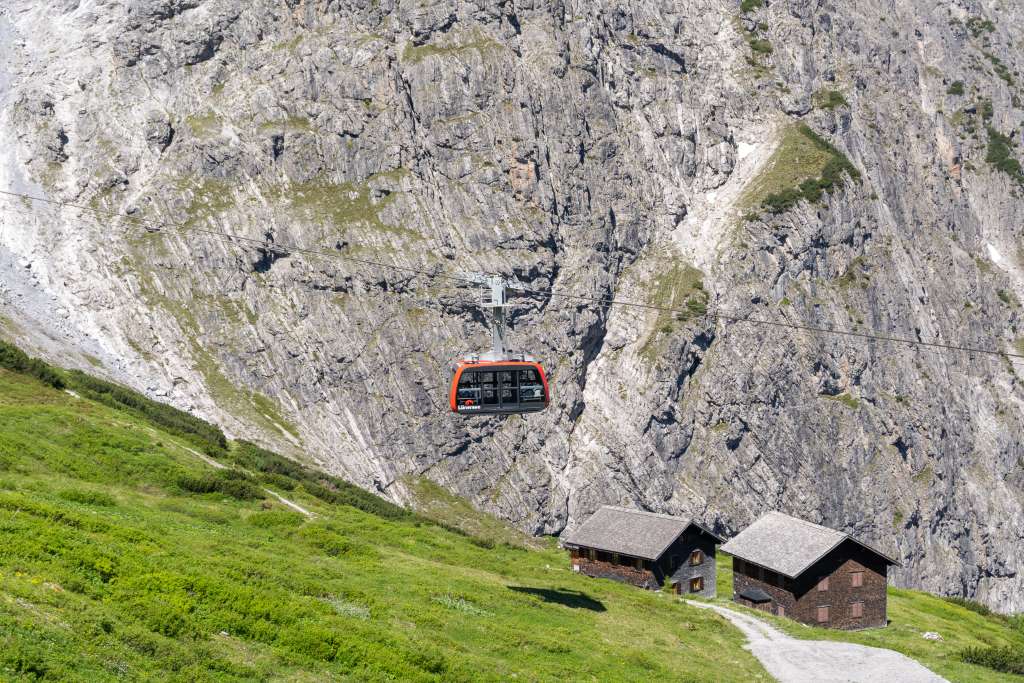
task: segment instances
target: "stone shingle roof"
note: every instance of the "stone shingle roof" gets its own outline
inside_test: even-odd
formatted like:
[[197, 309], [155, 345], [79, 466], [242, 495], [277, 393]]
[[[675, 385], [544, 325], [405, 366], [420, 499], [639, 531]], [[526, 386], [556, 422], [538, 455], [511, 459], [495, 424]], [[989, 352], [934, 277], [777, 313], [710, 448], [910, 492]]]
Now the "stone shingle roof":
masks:
[[572, 533], [562, 539], [563, 544], [596, 549], [656, 561], [667, 549], [689, 526], [693, 525], [711, 535], [719, 541], [723, 540], [701, 525], [694, 522], [690, 519], [611, 506], [603, 506]]
[[898, 565], [897, 561], [863, 542], [845, 533], [792, 517], [775, 511], [765, 514], [721, 547], [721, 551], [794, 579], [844, 541], [851, 540], [883, 558], [891, 564]]

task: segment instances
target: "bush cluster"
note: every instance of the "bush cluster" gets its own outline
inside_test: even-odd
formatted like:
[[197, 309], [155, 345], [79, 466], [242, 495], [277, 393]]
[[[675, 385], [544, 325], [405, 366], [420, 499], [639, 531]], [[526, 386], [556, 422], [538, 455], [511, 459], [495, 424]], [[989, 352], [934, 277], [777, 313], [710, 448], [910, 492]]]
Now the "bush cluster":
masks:
[[264, 497], [262, 490], [254, 484], [249, 476], [237, 470], [225, 469], [203, 474], [198, 476], [186, 475], [179, 477], [177, 484], [183, 490], [195, 493], [210, 493], [217, 492], [239, 500], [256, 500]]
[[65, 389], [65, 382], [58, 372], [51, 366], [42, 360], [30, 357], [17, 347], [0, 339], [0, 366], [11, 371], [32, 376], [57, 389]]
[[1024, 651], [1010, 646], [1002, 647], [978, 647], [966, 648], [960, 652], [960, 657], [963, 662], [983, 666], [999, 672], [1013, 674], [1024, 675]]
[[986, 161], [997, 169], [1009, 175], [1024, 186], [1024, 170], [1019, 162], [1013, 155], [1013, 141], [1007, 136], [1002, 134], [990, 125], [988, 131], [989, 140]]
[[188, 413], [166, 404], [155, 401], [127, 388], [86, 374], [78, 370], [70, 370], [68, 374], [69, 383], [73, 389], [86, 397], [119, 409], [126, 409], [140, 416], [170, 432], [196, 443], [211, 453], [222, 451], [227, 447], [227, 439], [220, 428]]
[[961, 96], [965, 94], [965, 85], [963, 81], [957, 80], [952, 83], [947, 90], [947, 94], [957, 96]]

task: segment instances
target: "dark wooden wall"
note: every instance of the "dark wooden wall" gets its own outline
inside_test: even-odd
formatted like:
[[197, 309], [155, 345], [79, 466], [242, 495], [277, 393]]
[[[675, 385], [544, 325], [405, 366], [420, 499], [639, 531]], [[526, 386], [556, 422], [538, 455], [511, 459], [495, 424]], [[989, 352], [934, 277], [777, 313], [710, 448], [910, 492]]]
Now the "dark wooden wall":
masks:
[[[805, 623], [839, 629], [858, 629], [885, 626], [887, 622], [887, 565], [884, 559], [853, 542], [846, 541], [793, 580], [767, 570], [760, 575], [756, 566], [743, 562], [737, 558], [733, 559], [734, 579], [733, 583], [734, 599], [750, 607], [766, 609], [778, 615], [781, 606], [786, 616]], [[772, 596], [771, 604], [755, 605], [737, 596], [745, 589], [757, 587]], [[818, 608], [822, 606], [828, 606], [828, 621], [822, 624], [818, 619]], [[859, 587], [852, 586], [852, 574], [862, 571], [863, 584]], [[862, 617], [854, 617], [852, 605], [855, 601], [862, 603]], [[823, 576], [829, 576], [828, 590], [818, 591], [819, 581]]]
[[[704, 589], [692, 594], [707, 597], [716, 597], [716, 540], [698, 528], [691, 527], [660, 557], [659, 566], [662, 575], [679, 584], [679, 593], [688, 594], [691, 578], [701, 577], [704, 581]], [[693, 550], [701, 550], [705, 556], [702, 564], [695, 566], [689, 564], [690, 556]], [[680, 564], [672, 566], [672, 556], [679, 557]]]
[[643, 569], [636, 569], [633, 563], [635, 559], [624, 556], [620, 556], [620, 563], [600, 559], [592, 560], [587, 555], [588, 549], [571, 550], [571, 563], [579, 572], [595, 578], [607, 578], [649, 589], [657, 589], [662, 585], [657, 572], [657, 568], [651, 561], [643, 561]]
[[[580, 572], [596, 578], [608, 578], [650, 589], [659, 589], [666, 583], [666, 579], [680, 582], [680, 593], [689, 594], [690, 579], [700, 576], [705, 580], [703, 590], [692, 594], [708, 597], [716, 596], [716, 564], [715, 539], [701, 530], [691, 527], [675, 541], [657, 562], [643, 560], [643, 569], [635, 568], [635, 558], [623, 555], [618, 563], [613, 562], [610, 553], [601, 553], [597, 556], [604, 559], [589, 560], [587, 548], [571, 549], [571, 564]], [[697, 549], [703, 551], [704, 559], [700, 565], [689, 566], [690, 554]], [[672, 565], [673, 556], [678, 559], [678, 565]]]

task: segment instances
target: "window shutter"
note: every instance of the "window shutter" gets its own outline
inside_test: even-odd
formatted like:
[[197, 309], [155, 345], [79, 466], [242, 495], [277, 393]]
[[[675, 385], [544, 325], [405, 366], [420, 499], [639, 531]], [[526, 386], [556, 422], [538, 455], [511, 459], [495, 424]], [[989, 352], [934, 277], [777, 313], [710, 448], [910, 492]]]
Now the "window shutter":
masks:
[[827, 623], [829, 620], [829, 606], [819, 606], [817, 609], [817, 621], [820, 623]]

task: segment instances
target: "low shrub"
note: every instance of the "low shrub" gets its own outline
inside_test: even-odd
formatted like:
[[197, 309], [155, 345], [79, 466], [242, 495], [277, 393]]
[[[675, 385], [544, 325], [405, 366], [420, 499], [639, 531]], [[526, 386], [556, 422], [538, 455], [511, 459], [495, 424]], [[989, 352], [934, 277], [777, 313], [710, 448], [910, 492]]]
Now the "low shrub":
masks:
[[1024, 650], [1010, 646], [1002, 647], [980, 647], [966, 648], [960, 652], [960, 658], [963, 662], [982, 666], [1003, 673], [1024, 675]]
[[7, 342], [0, 340], [0, 367], [22, 374], [32, 376], [57, 389], [65, 389], [65, 382], [58, 372], [51, 366], [42, 360], [30, 357], [16, 346]]
[[740, 7], [740, 11], [745, 14], [753, 11], [763, 6], [765, 0], [742, 0]]
[[59, 496], [65, 500], [82, 504], [103, 507], [112, 507], [116, 505], [116, 501], [110, 495], [100, 492], [87, 490], [72, 489], [59, 492]]
[[947, 90], [947, 94], [957, 96], [961, 96], [965, 94], [965, 85], [963, 81], [958, 80], [952, 83]]
[[261, 528], [269, 528], [296, 527], [301, 525], [305, 519], [303, 515], [297, 512], [281, 510], [270, 510], [250, 516], [248, 521], [255, 526]]
[[239, 500], [256, 500], [264, 497], [263, 493], [257, 486], [253, 484], [248, 476], [236, 470], [220, 470], [198, 476], [186, 475], [179, 477], [177, 484], [183, 490], [194, 493], [220, 493]]

